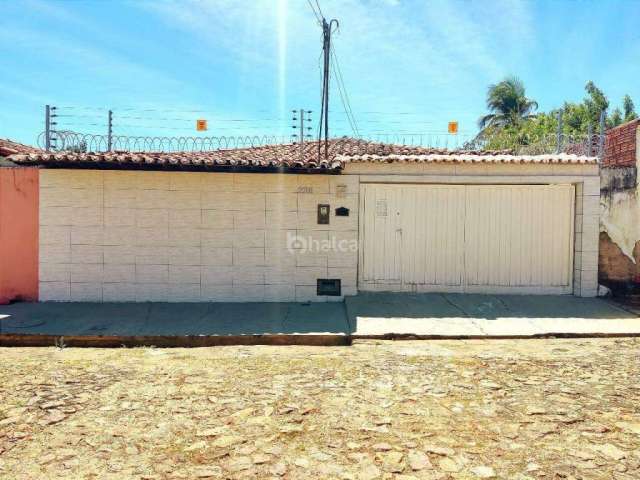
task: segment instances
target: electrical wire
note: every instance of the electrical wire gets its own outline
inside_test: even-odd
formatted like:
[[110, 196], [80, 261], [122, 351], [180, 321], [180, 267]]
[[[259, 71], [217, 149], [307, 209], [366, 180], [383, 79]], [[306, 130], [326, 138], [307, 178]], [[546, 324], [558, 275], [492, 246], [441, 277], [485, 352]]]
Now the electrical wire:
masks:
[[[375, 116], [372, 118], [359, 119], [358, 124], [369, 124], [408, 125], [412, 124], [421, 125], [433, 125], [433, 122], [422, 120], [418, 118], [408, 118], [404, 120], [387, 120], [374, 117], [387, 116], [407, 116], [420, 117], [425, 113], [413, 112], [373, 111], [364, 111], [360, 114]], [[145, 122], [194, 122], [195, 118], [185, 118], [153, 116], [124, 115], [118, 114], [122, 110], [111, 109], [114, 121], [119, 120], [139, 120]], [[219, 122], [227, 122], [249, 124], [258, 124], [264, 122], [280, 122], [287, 123], [291, 119], [275, 116], [267, 117], [243, 118], [214, 118], [210, 121]], [[86, 119], [92, 119], [97, 120], [104, 119], [107, 115], [78, 113], [53, 113], [51, 118]], [[332, 51], [335, 55], [334, 62], [338, 83], [348, 96], [344, 79], [336, 52]], [[164, 112], [187, 113], [192, 111], [167, 109], [161, 110], [152, 110], [148, 109], [147, 112]], [[108, 112], [108, 108], [92, 107], [72, 107], [77, 110], [98, 110]], [[335, 118], [335, 122], [348, 121], [353, 121], [350, 119]], [[337, 110], [329, 109], [329, 113], [343, 113], [343, 111]], [[62, 109], [71, 107], [56, 107], [56, 111]], [[213, 113], [215, 112], [198, 111], [193, 112]], [[322, 68], [319, 66], [320, 74]]]
[[358, 137], [360, 137], [356, 120], [352, 110], [348, 95], [337, 56], [335, 47], [331, 50], [334, 67], [334, 76], [337, 82], [339, 92], [344, 109], [354, 134]]
[[316, 12], [315, 8], [311, 2], [311, 0], [307, 0], [307, 2], [313, 12], [315, 17], [316, 17], [317, 22], [321, 25], [322, 24], [322, 20], [324, 17]]
[[[203, 113], [217, 115], [217, 112], [210, 110], [200, 110], [178, 109], [160, 109], [156, 108], [152, 109], [148, 109], [130, 106], [99, 107], [71, 105], [56, 105], [51, 108], [57, 110], [63, 109], [76, 110], [94, 110], [105, 111], [112, 110], [113, 112], [118, 111], [136, 112], [159, 113]], [[261, 109], [255, 111], [258, 113], [266, 113], [270, 114], [275, 113], [271, 110], [267, 110]]]
[[[114, 118], [122, 119], [141, 120], [164, 121], [177, 121], [194, 122], [196, 119], [174, 118], [146, 117], [129, 116], [125, 115], [114, 115]], [[283, 118], [267, 118], [245, 119], [233, 119], [217, 118], [213, 121], [224, 122], [232, 122], [241, 123], [261, 121], [287, 121]]]
[[[335, 69], [334, 67], [334, 77], [338, 86], [338, 90], [341, 102], [343, 106], [344, 112], [346, 116], [350, 126], [353, 134], [357, 137], [359, 136], [356, 126], [355, 126], [346, 103], [342, 88]], [[335, 67], [335, 64], [332, 60], [332, 63]]]
[[[127, 106], [109, 108], [105, 107], [79, 106], [60, 105], [52, 106], [56, 110], [66, 109], [75, 110], [92, 110], [108, 112], [110, 109], [115, 115], [117, 111], [157, 113], [184, 113], [189, 114], [193, 113], [210, 114], [215, 115], [218, 113], [210, 110], [194, 110], [172, 109], [145, 109]], [[375, 115], [391, 115], [414, 116], [423, 116], [425, 112], [395, 111], [381, 111], [361, 111], [360, 114]], [[447, 113], [468, 113], [467, 111], [461, 110], [447, 110]], [[274, 113], [273, 111], [265, 110], [257, 110], [256, 113]], [[51, 116], [61, 116], [64, 114], [55, 113]], [[94, 116], [101, 117], [97, 112]], [[273, 118], [265, 118], [265, 120], [270, 120]], [[321, 53], [318, 58], [321, 59], [322, 55]], [[288, 120], [284, 118], [277, 118], [283, 120]], [[228, 119], [219, 119], [222, 120], [230, 120]], [[318, 67], [321, 68], [321, 63]]]
[[[366, 111], [367, 116], [374, 117], [361, 119], [356, 122], [337, 53], [331, 49], [334, 54], [331, 58], [334, 76], [342, 104], [342, 110], [328, 110], [338, 115], [333, 119], [337, 134], [343, 135], [347, 133], [360, 137], [368, 133], [387, 135], [403, 134], [408, 135], [429, 135], [448, 136], [448, 132], [433, 128], [434, 122], [423, 121], [418, 117], [424, 115], [417, 112]], [[129, 113], [121, 115], [112, 109], [113, 126], [116, 132], [126, 131], [133, 133], [137, 130], [147, 132], [155, 130], [166, 132], [193, 132], [194, 128], [188, 126], [196, 118], [182, 118], [169, 116], [137, 115], [130, 108]], [[93, 128], [100, 130], [108, 128], [107, 115], [108, 108], [75, 106], [72, 108], [56, 107], [52, 116], [56, 121], [56, 129], [60, 131], [64, 128]], [[287, 130], [290, 118], [283, 119], [277, 116], [267, 116], [252, 118], [228, 118], [214, 119], [214, 124], [210, 131], [237, 135], [254, 132], [278, 131]], [[184, 112], [184, 110], [172, 109], [145, 109], [154, 112]], [[460, 130], [459, 136], [468, 135], [467, 131]], [[386, 120], [390, 116], [401, 116], [402, 120], [390, 118]], [[270, 110], [260, 110], [265, 113]]]

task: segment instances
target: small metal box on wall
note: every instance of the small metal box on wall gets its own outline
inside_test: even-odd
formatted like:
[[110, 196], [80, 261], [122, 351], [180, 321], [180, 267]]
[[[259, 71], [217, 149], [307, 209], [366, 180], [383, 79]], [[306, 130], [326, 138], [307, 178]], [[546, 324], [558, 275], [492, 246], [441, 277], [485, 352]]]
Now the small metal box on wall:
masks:
[[341, 289], [341, 279], [317, 279], [317, 292], [316, 292], [318, 296], [339, 296], [342, 294]]
[[317, 219], [317, 223], [320, 225], [325, 225], [330, 223], [330, 205], [326, 204], [318, 204]]

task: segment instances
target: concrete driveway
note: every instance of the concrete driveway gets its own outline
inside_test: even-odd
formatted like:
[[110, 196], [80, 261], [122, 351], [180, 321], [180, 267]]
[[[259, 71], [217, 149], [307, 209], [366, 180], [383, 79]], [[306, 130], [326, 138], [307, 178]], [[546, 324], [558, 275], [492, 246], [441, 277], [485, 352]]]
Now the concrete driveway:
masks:
[[566, 336], [579, 335], [607, 335], [640, 334], [640, 319], [635, 315], [608, 301], [597, 298], [583, 298], [571, 296], [448, 294], [362, 293], [357, 296], [347, 298], [345, 304], [350, 327], [354, 338], [389, 337], [413, 336], [418, 337], [522, 337], [558, 334]]
[[475, 338], [556, 335], [563, 336], [640, 335], [640, 319], [612, 303], [596, 298], [581, 298], [570, 296], [523, 296], [507, 295], [362, 293], [343, 302], [321, 303], [23, 303], [0, 307], [0, 345], [17, 344], [51, 345], [60, 337], [64, 336], [66, 344], [103, 346], [126, 345], [202, 346], [222, 344], [288, 343], [297, 344], [348, 344], [352, 338]]

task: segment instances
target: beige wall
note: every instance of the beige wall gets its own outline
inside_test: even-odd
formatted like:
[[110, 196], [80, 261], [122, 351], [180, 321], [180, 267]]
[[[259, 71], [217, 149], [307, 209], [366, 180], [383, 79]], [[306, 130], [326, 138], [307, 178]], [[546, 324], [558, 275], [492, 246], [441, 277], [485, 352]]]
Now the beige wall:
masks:
[[526, 164], [432, 164], [420, 163], [375, 165], [370, 163], [356, 163], [347, 165], [344, 174], [359, 175], [361, 183], [414, 183], [437, 184], [574, 184], [576, 193], [575, 206], [574, 243], [574, 295], [583, 296], [593, 296], [597, 295], [598, 257], [598, 235], [600, 190], [599, 169], [598, 165]]
[[[303, 175], [285, 174], [155, 172], [42, 169], [40, 173], [40, 300], [68, 301], [328, 301], [342, 297], [316, 297], [316, 279], [321, 278], [341, 278], [343, 295], [353, 295], [357, 292], [359, 182], [442, 183], [570, 183], [576, 185], [574, 275], [574, 294], [588, 296], [595, 295], [597, 288], [598, 222], [599, 183], [597, 166], [525, 165], [388, 165], [352, 164], [340, 175]], [[331, 206], [330, 225], [317, 225], [317, 206], [320, 202]], [[335, 217], [335, 208], [343, 206], [350, 209], [349, 217]]]
[[[41, 170], [40, 249], [40, 299], [63, 301], [321, 301], [341, 298], [316, 296], [316, 279], [321, 278], [341, 278], [344, 294], [355, 294], [357, 252], [325, 251], [332, 239], [357, 241], [357, 179], [332, 175], [296, 175], [76, 170]], [[330, 225], [317, 225], [317, 203], [331, 204]], [[335, 217], [335, 207], [350, 207], [350, 217]], [[301, 239], [291, 249], [286, 243], [293, 238]], [[301, 242], [310, 247], [305, 252]]]
[[514, 185], [376, 184], [361, 184], [361, 204], [360, 235], [362, 239], [359, 286], [363, 290], [428, 291], [476, 293], [496, 293], [569, 294], [573, 292], [573, 253], [575, 189], [573, 185]]

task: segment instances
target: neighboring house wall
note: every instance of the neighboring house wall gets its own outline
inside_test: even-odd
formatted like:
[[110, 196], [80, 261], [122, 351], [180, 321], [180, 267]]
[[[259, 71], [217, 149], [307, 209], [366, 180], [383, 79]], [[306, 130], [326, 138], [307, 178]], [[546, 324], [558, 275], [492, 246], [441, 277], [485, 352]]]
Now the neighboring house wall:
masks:
[[637, 166], [637, 159], [638, 129], [640, 126], [640, 119], [637, 119], [606, 131], [604, 155], [602, 161], [603, 167], [633, 167]]
[[638, 166], [640, 162], [640, 119], [622, 125], [607, 132], [605, 143], [605, 153], [602, 161], [599, 278], [600, 283], [622, 293], [640, 284], [640, 245], [640, 205], [637, 176]]
[[0, 167], [0, 304], [15, 301], [38, 301], [38, 169], [21, 167]]
[[[357, 243], [358, 186], [354, 179], [336, 175], [302, 175], [286, 174], [153, 172], [48, 169], [41, 171], [40, 300], [81, 301], [323, 301], [342, 297], [317, 297], [315, 281], [319, 278], [341, 278], [343, 294], [356, 294], [357, 251], [336, 252], [322, 246], [334, 239]], [[331, 216], [329, 225], [317, 225], [317, 204], [330, 204]], [[350, 217], [335, 217], [335, 207], [349, 207]]]

